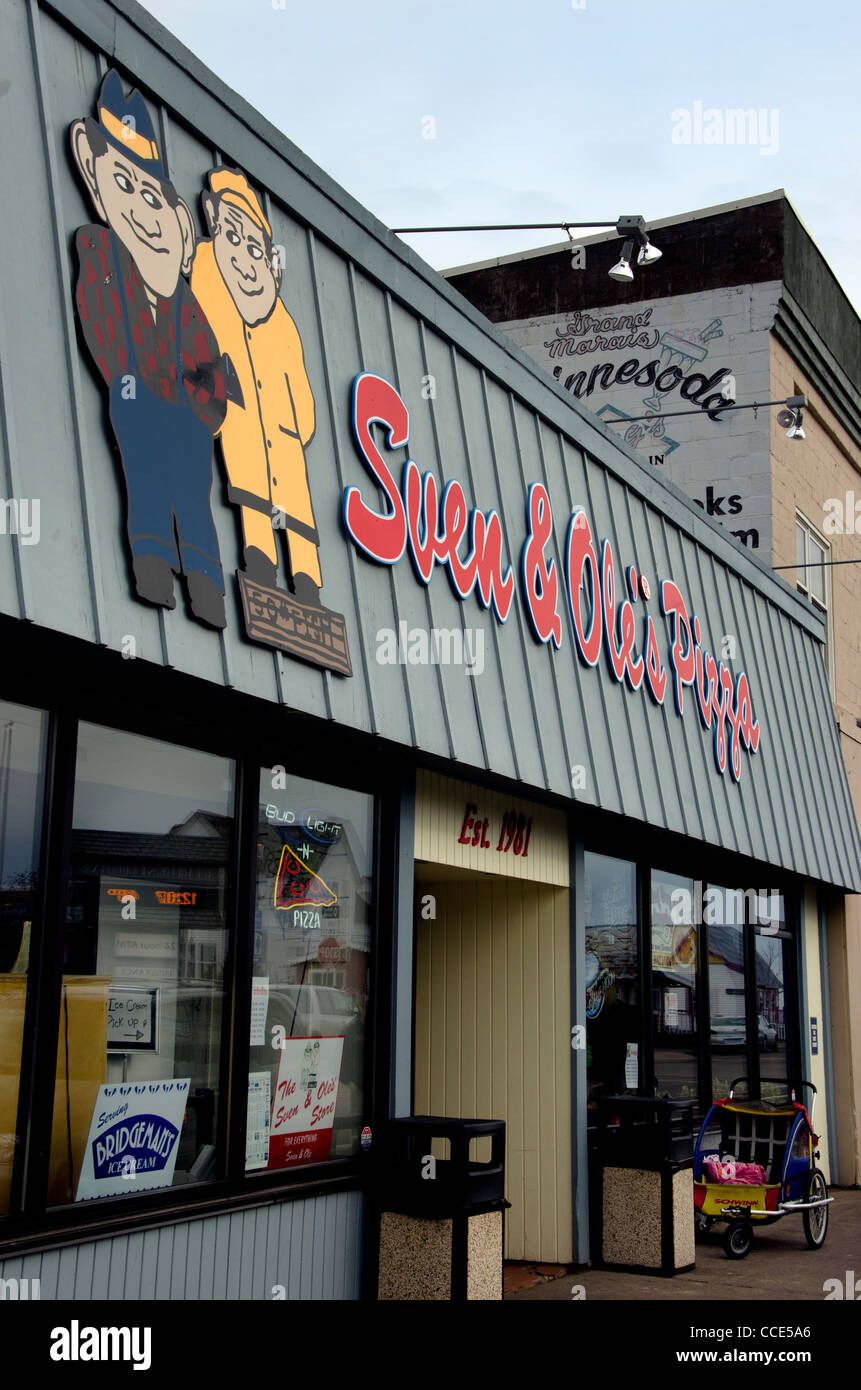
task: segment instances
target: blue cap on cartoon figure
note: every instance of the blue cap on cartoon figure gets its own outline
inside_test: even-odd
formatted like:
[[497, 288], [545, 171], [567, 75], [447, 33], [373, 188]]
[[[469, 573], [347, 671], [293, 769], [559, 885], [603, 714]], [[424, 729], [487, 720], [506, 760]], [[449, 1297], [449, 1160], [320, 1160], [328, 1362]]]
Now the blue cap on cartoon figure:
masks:
[[111, 69], [103, 79], [97, 103], [100, 130], [109, 143], [139, 168], [161, 181], [167, 178], [156, 141], [156, 133], [144, 100], [137, 88], [125, 96], [122, 81], [116, 70]]

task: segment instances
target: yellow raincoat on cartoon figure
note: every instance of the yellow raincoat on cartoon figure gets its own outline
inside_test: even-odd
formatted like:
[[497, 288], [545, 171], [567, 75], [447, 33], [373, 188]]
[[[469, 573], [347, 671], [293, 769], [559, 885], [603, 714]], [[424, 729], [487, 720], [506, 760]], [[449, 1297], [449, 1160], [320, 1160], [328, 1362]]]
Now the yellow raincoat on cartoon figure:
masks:
[[192, 292], [199, 301], [223, 353], [228, 355], [236, 374], [243, 405], [229, 396], [226, 417], [220, 431], [230, 500], [241, 508], [246, 571], [251, 577], [274, 585], [278, 556], [273, 526], [285, 531], [294, 586], [301, 600], [314, 602], [322, 582], [318, 556], [319, 544], [308, 483], [305, 449], [315, 430], [315, 407], [297, 327], [279, 297], [280, 271], [272, 252], [271, 229], [258, 200], [242, 174], [220, 168], [210, 173], [211, 195], [204, 195], [204, 205], [214, 237], [197, 243], [191, 278]]

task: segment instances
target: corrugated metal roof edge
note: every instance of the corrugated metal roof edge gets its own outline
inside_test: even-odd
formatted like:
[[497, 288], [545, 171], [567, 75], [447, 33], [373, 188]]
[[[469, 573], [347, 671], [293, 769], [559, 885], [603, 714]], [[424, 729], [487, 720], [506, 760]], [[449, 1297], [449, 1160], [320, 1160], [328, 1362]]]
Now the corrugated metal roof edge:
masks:
[[[240, 121], [254, 140], [262, 142], [332, 205], [338, 217], [349, 215], [363, 232], [396, 258], [469, 326], [469, 337], [485, 339], [497, 355], [501, 353], [525, 371], [546, 397], [545, 407], [499, 367], [500, 380], [515, 394], [609, 470], [684, 531], [820, 641], [824, 641], [824, 627], [808, 604], [756, 557], [728, 539], [717, 523], [700, 514], [685, 493], [670, 481], [653, 475], [646, 463], [593, 414], [571, 399], [536, 362], [507, 338], [434, 270], [253, 108], [204, 65], [190, 50], [133, 0], [123, 0], [128, 8], [122, 11], [116, 0], [98, 0], [115, 17], [112, 27], [101, 23], [91, 0], [38, 0], [42, 7], [72, 27], [90, 43], [107, 52], [191, 126], [201, 129], [199, 117], [163, 95], [164, 84], [135, 51], [135, 30], [173, 62], [176, 82], [194, 81], [204, 101], [214, 101], [234, 121]], [[419, 316], [426, 317], [403, 288], [394, 286], [361, 255], [345, 247], [343, 232], [327, 234], [316, 222], [296, 213], [342, 253], [351, 256], [371, 277], [384, 284]], [[449, 331], [461, 350], [492, 372], [485, 353], [464, 343], [454, 331]], [[589, 443], [576, 437], [563, 411], [594, 434]], [[621, 465], [633, 465], [633, 473]]]

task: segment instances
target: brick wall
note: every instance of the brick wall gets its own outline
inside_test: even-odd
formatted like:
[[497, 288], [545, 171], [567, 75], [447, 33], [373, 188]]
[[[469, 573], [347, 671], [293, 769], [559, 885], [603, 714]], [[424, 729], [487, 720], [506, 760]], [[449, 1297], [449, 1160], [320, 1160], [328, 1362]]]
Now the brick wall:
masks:
[[[829, 534], [834, 509], [825, 508], [828, 499], [840, 499], [847, 524], [845, 500], [848, 493], [861, 504], [861, 452], [793, 362], [788, 352], [773, 337], [771, 343], [771, 388], [773, 400], [803, 391], [811, 403], [804, 415], [805, 441], [787, 440], [785, 431], [777, 422], [777, 411], [771, 412], [773, 564], [793, 564], [796, 558], [795, 515], [798, 509], [831, 545], [833, 560], [861, 559], [861, 518], [842, 534]], [[861, 814], [861, 731], [856, 722], [861, 716], [861, 563], [833, 566], [830, 573], [836, 712], [840, 725], [844, 753], [856, 808]], [[795, 587], [794, 570], [783, 575]]]

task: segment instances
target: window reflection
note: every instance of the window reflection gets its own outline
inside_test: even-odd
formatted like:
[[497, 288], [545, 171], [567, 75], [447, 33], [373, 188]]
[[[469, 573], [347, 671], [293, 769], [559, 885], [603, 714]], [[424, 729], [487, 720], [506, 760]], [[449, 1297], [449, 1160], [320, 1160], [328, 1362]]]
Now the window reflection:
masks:
[[697, 1046], [697, 971], [698, 933], [694, 921], [694, 880], [654, 871], [651, 876], [651, 936], [652, 1002], [655, 1078], [658, 1095], [699, 1102]]
[[788, 1085], [788, 1061], [786, 1027], [785, 957], [786, 928], [784, 898], [775, 892], [757, 904], [755, 935], [757, 1031], [757, 1043], [760, 1056], [761, 1097], [768, 1100], [779, 1100], [786, 1098]]
[[704, 897], [704, 917], [708, 933], [709, 963], [710, 1045], [712, 1057], [712, 1087], [714, 1100], [728, 1095], [731, 1080], [748, 1074], [747, 1031], [745, 995], [745, 895], [735, 890], [712, 884], [706, 890]]
[[261, 771], [258, 834], [256, 923], [252, 988], [252, 1014], [246, 1171], [282, 1169], [357, 1153], [363, 1119], [366, 1020], [369, 990], [373, 798], [267, 768]]
[[51, 1203], [136, 1193], [215, 1176], [220, 1077], [234, 768], [228, 760], [120, 731], [82, 723], [78, 748], [49, 1193]]
[[585, 853], [586, 1003], [588, 1107], [594, 1111], [598, 1096], [637, 1092], [639, 1081], [640, 1002], [636, 896], [636, 866], [631, 862], [592, 853]]
[[40, 711], [4, 702], [0, 703], [0, 1215], [8, 1211], [13, 1162], [17, 1145], [17, 1116], [25, 1007], [27, 994], [31, 936], [40, 924], [36, 921], [42, 803], [44, 792], [44, 755], [46, 716]]

